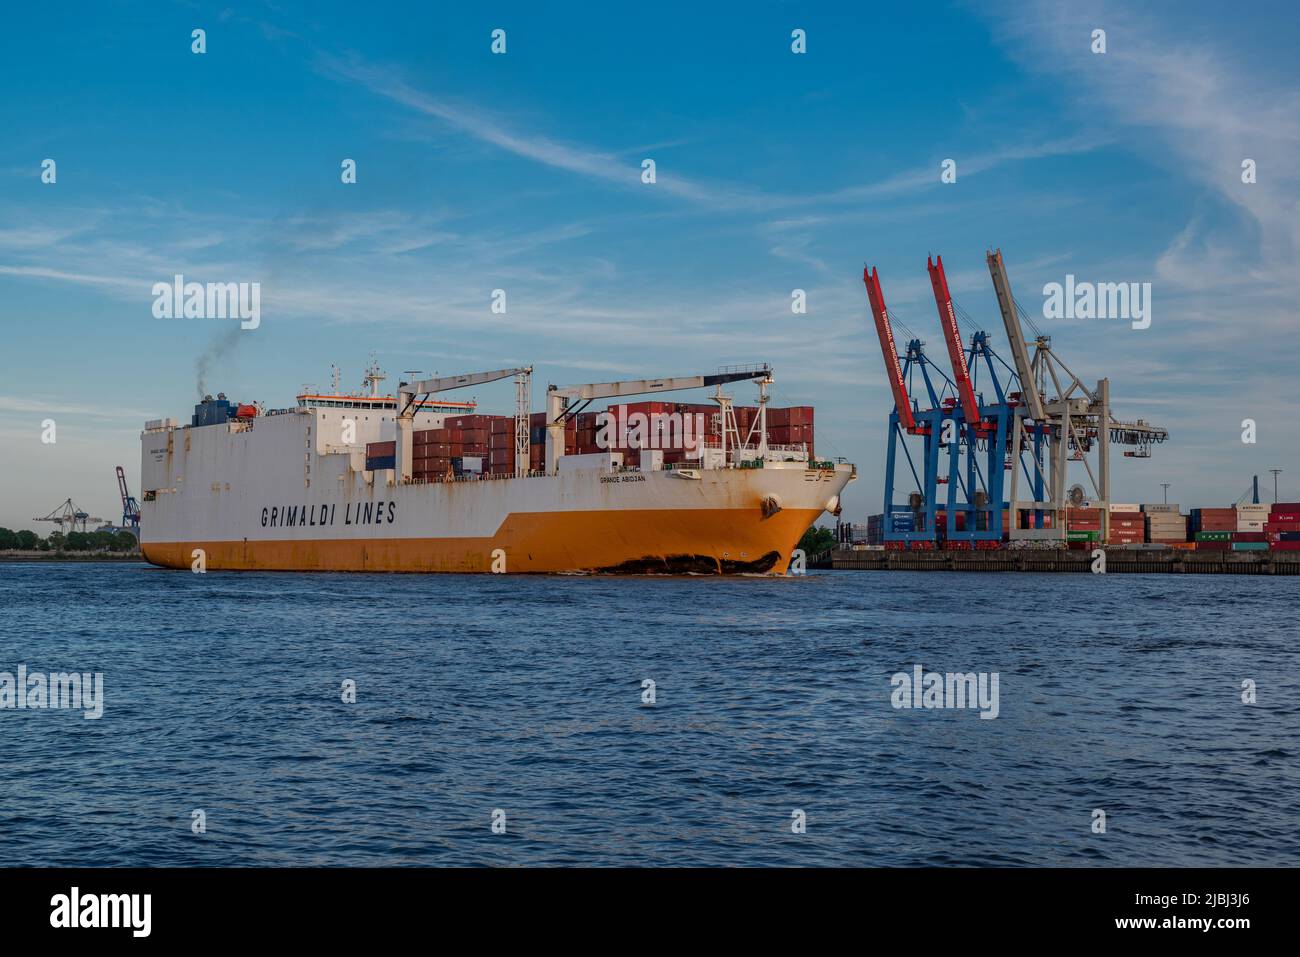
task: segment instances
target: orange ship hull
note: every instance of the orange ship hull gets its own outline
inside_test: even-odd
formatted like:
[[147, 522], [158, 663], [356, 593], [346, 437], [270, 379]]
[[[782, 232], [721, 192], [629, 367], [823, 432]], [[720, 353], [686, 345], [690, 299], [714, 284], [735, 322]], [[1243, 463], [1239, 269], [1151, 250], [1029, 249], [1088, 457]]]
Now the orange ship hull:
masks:
[[153, 564], [174, 568], [192, 568], [195, 549], [203, 549], [206, 570], [296, 570], [387, 572], [545, 573], [568, 572], [652, 573], [786, 573], [798, 538], [822, 514], [820, 509], [785, 509], [765, 519], [757, 510], [726, 509], [577, 511], [511, 514], [492, 537], [478, 538], [337, 538], [333, 539], [160, 542], [142, 542], [143, 556]]

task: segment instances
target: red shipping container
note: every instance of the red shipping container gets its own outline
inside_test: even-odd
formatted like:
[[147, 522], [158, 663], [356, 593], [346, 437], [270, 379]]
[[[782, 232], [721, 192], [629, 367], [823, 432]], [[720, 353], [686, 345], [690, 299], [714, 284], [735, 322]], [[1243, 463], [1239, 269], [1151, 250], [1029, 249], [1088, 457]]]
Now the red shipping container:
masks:
[[489, 430], [491, 434], [507, 434], [512, 435], [514, 432], [515, 421], [513, 416], [492, 416]]
[[1300, 541], [1280, 541], [1270, 543], [1270, 551], [1300, 551]]
[[1195, 543], [1196, 551], [1231, 551], [1231, 542], [1221, 541], [1199, 541]]
[[1269, 532], [1300, 531], [1300, 522], [1276, 522], [1270, 521], [1264, 523], [1264, 531]]
[[485, 445], [488, 443], [490, 434], [489, 430], [485, 428], [466, 428], [457, 430], [458, 434], [453, 434], [451, 441], [463, 444], [476, 444]]
[[1262, 542], [1267, 541], [1264, 532], [1243, 531], [1245, 532], [1233, 532], [1232, 539], [1233, 542]]
[[395, 441], [387, 441], [385, 442], [379, 442], [367, 443], [366, 448], [366, 453], [367, 457], [382, 457], [396, 455], [396, 445]]
[[1285, 512], [1277, 510], [1270, 511], [1268, 521], [1278, 523], [1300, 523], [1300, 512]]
[[469, 414], [471, 415], [449, 416], [443, 420], [443, 426], [447, 428], [472, 429], [486, 429], [490, 428], [492, 416], [481, 414]]
[[[536, 412], [530, 414], [530, 428], [539, 427], [544, 427], [547, 425], [546, 412]], [[570, 416], [565, 422], [567, 432], [575, 431], [577, 427], [577, 416]]]
[[1271, 508], [1272, 511], [1291, 513], [1300, 513], [1300, 503], [1274, 503]]

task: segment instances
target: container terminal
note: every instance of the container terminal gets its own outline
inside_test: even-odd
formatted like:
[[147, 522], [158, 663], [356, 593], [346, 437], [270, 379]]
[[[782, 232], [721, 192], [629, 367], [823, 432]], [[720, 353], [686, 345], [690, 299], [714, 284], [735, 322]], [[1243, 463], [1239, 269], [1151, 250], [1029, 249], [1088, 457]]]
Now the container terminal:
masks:
[[[1193, 508], [1185, 515], [1178, 504], [1112, 502], [1109, 461], [1113, 445], [1142, 460], [1169, 437], [1166, 429], [1143, 420], [1122, 421], [1113, 414], [1109, 379], [1090, 387], [1072, 371], [1014, 296], [1001, 250], [985, 255], [1007, 340], [1009, 362], [993, 349], [991, 335], [953, 301], [941, 256], [926, 262], [947, 354], [948, 372], [926, 354], [924, 341], [887, 308], [877, 269], [864, 266], [863, 279], [894, 402], [887, 421], [883, 509], [864, 524], [836, 523], [837, 550], [820, 558], [818, 564], [847, 568], [1091, 571], [1097, 549], [1105, 551], [1107, 570], [1290, 574], [1300, 567], [1300, 503], [1259, 503], [1258, 482], [1230, 508]], [[899, 353], [894, 328], [907, 333], [907, 346]], [[1068, 484], [1070, 466], [1084, 482]]]

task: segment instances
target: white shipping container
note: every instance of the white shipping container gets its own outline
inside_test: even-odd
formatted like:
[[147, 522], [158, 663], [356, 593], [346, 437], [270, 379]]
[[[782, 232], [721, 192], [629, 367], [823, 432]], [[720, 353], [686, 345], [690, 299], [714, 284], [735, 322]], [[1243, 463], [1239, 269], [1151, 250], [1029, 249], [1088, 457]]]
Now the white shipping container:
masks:
[[559, 458], [558, 471], [562, 473], [571, 471], [595, 469], [606, 471], [611, 471], [621, 467], [623, 463], [623, 453], [610, 451], [577, 455], [566, 455]]
[[1138, 512], [1142, 510], [1138, 504], [1121, 504], [1111, 503], [1109, 506], [1109, 512]]

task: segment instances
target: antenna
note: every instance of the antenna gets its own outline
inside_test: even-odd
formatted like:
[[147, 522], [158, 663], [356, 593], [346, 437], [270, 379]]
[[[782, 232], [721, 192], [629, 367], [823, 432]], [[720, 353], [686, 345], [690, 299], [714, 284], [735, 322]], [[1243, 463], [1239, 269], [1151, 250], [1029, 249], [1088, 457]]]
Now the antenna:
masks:
[[374, 398], [379, 396], [379, 383], [386, 379], [386, 375], [380, 368], [374, 353], [370, 353], [370, 361], [363, 378], [363, 388], [368, 387], [370, 397]]

